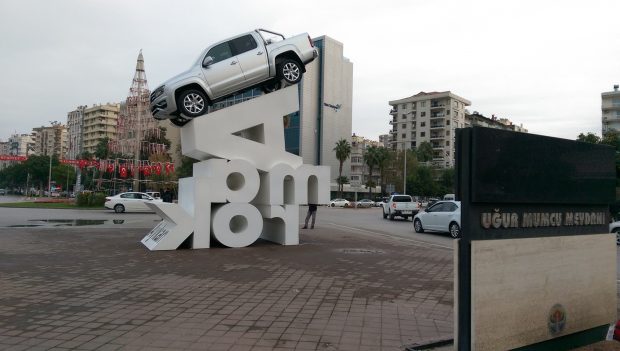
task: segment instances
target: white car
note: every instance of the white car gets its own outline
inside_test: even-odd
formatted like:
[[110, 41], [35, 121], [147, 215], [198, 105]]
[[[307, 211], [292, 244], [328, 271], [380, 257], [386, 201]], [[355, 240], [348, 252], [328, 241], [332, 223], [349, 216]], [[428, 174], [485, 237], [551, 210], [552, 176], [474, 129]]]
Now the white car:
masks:
[[615, 233], [616, 235], [616, 239], [617, 245], [620, 245], [620, 221], [616, 221], [609, 224], [609, 232], [611, 233]]
[[365, 207], [373, 207], [375, 206], [375, 202], [369, 199], [361, 199], [363, 200], [359, 200], [356, 204], [356, 207], [360, 208]]
[[330, 202], [329, 206], [332, 207], [348, 207], [350, 206], [350, 202], [348, 200], [344, 199], [335, 199], [331, 201]]
[[160, 199], [156, 199], [145, 193], [137, 192], [124, 192], [110, 197], [106, 197], [104, 206], [108, 209], [114, 210], [116, 213], [131, 212], [152, 212], [152, 210], [145, 204], [151, 202], [164, 202]]
[[449, 233], [454, 238], [460, 237], [461, 204], [460, 201], [439, 201], [419, 213], [414, 218], [413, 224], [416, 232], [421, 233], [427, 230], [432, 231]]

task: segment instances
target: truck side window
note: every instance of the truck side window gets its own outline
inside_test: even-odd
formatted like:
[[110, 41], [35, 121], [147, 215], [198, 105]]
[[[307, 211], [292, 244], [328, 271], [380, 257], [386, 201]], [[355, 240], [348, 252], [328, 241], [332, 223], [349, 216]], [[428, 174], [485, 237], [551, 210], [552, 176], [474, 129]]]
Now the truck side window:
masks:
[[232, 57], [233, 56], [228, 42], [226, 42], [217, 45], [209, 50], [206, 56], [210, 56], [214, 59], [213, 63], [216, 63], [227, 59]]
[[257, 48], [257, 44], [252, 35], [246, 35], [232, 40], [231, 41], [235, 56], [243, 53]]

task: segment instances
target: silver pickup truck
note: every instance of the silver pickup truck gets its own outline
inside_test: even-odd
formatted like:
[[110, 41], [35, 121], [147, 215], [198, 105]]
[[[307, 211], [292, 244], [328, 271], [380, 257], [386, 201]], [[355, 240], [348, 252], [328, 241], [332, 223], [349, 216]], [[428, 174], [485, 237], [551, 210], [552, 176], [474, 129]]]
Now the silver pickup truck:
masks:
[[206, 113], [209, 106], [216, 102], [248, 88], [261, 85], [268, 91], [274, 90], [283, 85], [291, 85], [299, 82], [305, 70], [305, 65], [314, 60], [318, 55], [311, 38], [307, 33], [287, 38], [281, 34], [262, 29], [257, 29], [214, 44], [203, 51], [190, 69], [168, 80], [153, 91], [150, 97], [150, 107], [153, 117], [160, 120], [169, 119], [177, 126], [182, 126], [194, 118]]

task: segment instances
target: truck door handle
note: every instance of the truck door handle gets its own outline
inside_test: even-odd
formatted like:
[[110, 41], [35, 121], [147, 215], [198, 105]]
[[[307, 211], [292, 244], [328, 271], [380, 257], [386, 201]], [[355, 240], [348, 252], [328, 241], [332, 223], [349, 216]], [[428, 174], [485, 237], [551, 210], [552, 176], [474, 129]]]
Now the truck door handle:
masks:
[[232, 65], [236, 65], [237, 63], [237, 61], [233, 61], [229, 64]]
[[261, 51], [257, 52], [257, 55], [262, 55], [263, 53], [264, 52]]

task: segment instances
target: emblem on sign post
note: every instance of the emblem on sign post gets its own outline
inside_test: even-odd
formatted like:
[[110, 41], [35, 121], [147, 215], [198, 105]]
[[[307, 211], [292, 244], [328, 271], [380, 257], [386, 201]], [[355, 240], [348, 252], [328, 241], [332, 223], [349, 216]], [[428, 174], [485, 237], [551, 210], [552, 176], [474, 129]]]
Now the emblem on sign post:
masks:
[[565, 308], [560, 304], [555, 304], [549, 311], [548, 323], [548, 327], [551, 334], [555, 336], [563, 331], [565, 327], [567, 316]]

